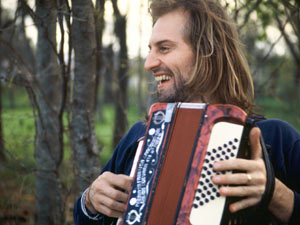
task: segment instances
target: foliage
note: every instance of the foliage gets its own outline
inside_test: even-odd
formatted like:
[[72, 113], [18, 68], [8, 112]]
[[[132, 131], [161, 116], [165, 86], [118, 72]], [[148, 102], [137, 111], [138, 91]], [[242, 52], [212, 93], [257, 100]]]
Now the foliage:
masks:
[[297, 105], [295, 101], [294, 104], [296, 104], [292, 107], [291, 108], [291, 104], [284, 100], [280, 98], [275, 98], [271, 96], [266, 97], [258, 98], [257, 97], [256, 104], [261, 108], [260, 113], [264, 115], [267, 119], [276, 118], [281, 119], [286, 121], [292, 125], [300, 132], [300, 116], [299, 114], [300, 108], [298, 103]]

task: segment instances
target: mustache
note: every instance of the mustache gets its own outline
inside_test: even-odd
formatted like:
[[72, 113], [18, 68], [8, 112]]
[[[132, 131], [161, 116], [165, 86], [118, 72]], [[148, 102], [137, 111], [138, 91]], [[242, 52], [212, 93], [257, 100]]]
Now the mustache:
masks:
[[173, 73], [169, 68], [165, 67], [159, 67], [152, 70], [152, 71], [154, 74], [160, 72], [158, 73], [164, 72], [162, 73], [167, 73], [172, 75]]

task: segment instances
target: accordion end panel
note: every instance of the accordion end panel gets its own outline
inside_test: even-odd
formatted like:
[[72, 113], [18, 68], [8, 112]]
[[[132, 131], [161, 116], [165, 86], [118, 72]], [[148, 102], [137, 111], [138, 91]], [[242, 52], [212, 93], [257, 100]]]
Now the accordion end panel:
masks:
[[[191, 224], [199, 224], [200, 220], [202, 224], [209, 224], [214, 225], [220, 224], [222, 217], [226, 199], [224, 196], [220, 196], [218, 191], [220, 187], [212, 183], [211, 176], [221, 173], [215, 173], [212, 168], [214, 160], [223, 160], [232, 158], [236, 158], [238, 151], [238, 147], [240, 143], [241, 137], [243, 130], [243, 126], [230, 123], [226, 122], [217, 122], [214, 127], [212, 131], [210, 141], [207, 150], [198, 185], [195, 191], [195, 195], [189, 219]], [[231, 173], [230, 171], [225, 173]]]
[[220, 225], [223, 216], [226, 198], [219, 195], [219, 186], [214, 185], [211, 180], [211, 177], [217, 174], [212, 168], [215, 161], [231, 159], [237, 157], [239, 148], [241, 141], [244, 128], [243, 124], [247, 118], [246, 113], [239, 108], [225, 105], [209, 105], [206, 114], [200, 134], [189, 173], [187, 184], [183, 193], [183, 196], [180, 208], [178, 208], [178, 215], [176, 219], [176, 224], [201, 224]]

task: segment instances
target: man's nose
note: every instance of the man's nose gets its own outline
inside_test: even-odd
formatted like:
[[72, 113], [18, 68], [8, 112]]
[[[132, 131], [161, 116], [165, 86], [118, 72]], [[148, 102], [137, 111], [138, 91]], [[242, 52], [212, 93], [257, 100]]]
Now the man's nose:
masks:
[[159, 58], [155, 55], [153, 53], [149, 53], [149, 55], [148, 55], [144, 64], [144, 68], [149, 71], [153, 70], [154, 69], [159, 66], [161, 62]]

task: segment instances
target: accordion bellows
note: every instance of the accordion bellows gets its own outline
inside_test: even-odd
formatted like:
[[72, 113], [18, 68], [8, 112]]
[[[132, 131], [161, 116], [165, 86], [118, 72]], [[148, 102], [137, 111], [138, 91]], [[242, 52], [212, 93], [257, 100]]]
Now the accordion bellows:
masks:
[[217, 173], [213, 169], [213, 162], [221, 160], [225, 160], [238, 157], [248, 158], [247, 142], [248, 129], [245, 129], [246, 113], [238, 107], [230, 105], [187, 103], [158, 103], [151, 106], [147, 128], [142, 148], [137, 153], [138, 162], [134, 168], [134, 179], [133, 186], [128, 199], [127, 208], [120, 223], [128, 225], [146, 224], [151, 225], [191, 224], [216, 225], [223, 224], [228, 218], [228, 206], [230, 199], [219, 195], [219, 186], [212, 184], [211, 177]]

